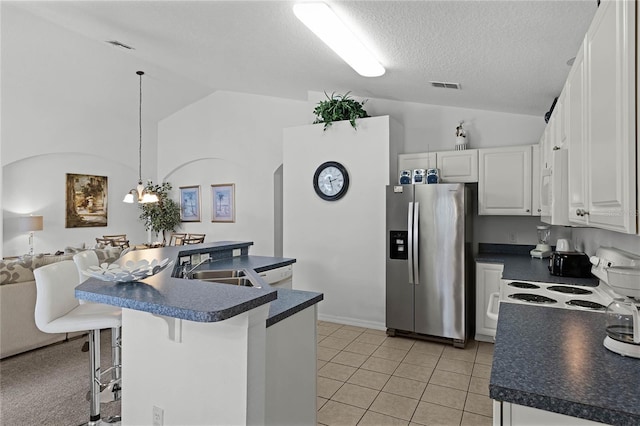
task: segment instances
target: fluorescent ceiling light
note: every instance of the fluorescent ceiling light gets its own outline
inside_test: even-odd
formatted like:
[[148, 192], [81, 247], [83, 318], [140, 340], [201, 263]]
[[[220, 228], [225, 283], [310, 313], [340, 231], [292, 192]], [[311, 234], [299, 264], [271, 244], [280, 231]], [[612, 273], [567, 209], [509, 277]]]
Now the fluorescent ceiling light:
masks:
[[384, 67], [376, 60], [369, 50], [338, 17], [325, 3], [317, 2], [295, 4], [293, 8], [294, 14], [314, 33], [360, 75], [367, 77], [375, 77], [383, 75], [385, 71]]

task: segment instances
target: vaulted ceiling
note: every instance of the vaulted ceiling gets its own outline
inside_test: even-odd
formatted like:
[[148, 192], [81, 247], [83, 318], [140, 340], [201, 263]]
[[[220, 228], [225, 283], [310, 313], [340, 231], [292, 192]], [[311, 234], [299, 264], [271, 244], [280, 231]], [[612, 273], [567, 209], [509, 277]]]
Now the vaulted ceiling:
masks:
[[[46, 69], [37, 71], [56, 73], [63, 81], [82, 68], [81, 63], [99, 64], [100, 72], [85, 77], [73, 76], [74, 81], [84, 78], [104, 87], [105, 93], [134, 89], [137, 85], [136, 69], [144, 67], [153, 88], [151, 108], [155, 117], [159, 119], [216, 90], [227, 90], [306, 100], [307, 91], [352, 92], [359, 96], [491, 110], [542, 116], [563, 87], [569, 68], [567, 61], [575, 55], [597, 8], [596, 1], [535, 0], [475, 1], [329, 1], [330, 6], [365, 41], [387, 70], [382, 77], [368, 78], [359, 76], [297, 20], [292, 11], [293, 1], [84, 1], [2, 2], [3, 12], [2, 44], [11, 43], [9, 61], [18, 58], [21, 44], [33, 46], [24, 55], [36, 53], [38, 45], [49, 43]], [[53, 25], [70, 33], [64, 40], [42, 40], [41, 35]], [[460, 82], [461, 90], [432, 88], [429, 81]], [[29, 29], [19, 25], [15, 16], [35, 17]], [[135, 48], [129, 51], [108, 44], [107, 40], [115, 40]], [[91, 49], [78, 50], [82, 57], [74, 57], [75, 39]]]

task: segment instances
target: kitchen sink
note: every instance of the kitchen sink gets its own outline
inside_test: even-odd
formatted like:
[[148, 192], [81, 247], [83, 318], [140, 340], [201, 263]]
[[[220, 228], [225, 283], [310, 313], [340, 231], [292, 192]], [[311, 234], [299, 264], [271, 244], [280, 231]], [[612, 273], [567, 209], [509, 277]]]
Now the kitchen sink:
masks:
[[223, 278], [233, 278], [244, 277], [245, 275], [244, 271], [240, 270], [200, 270], [191, 272], [190, 278], [194, 279], [205, 280], [209, 281], [214, 279]]
[[242, 286], [253, 287], [254, 285], [250, 278], [245, 276], [244, 270], [202, 270], [200, 271], [195, 271], [190, 274], [190, 278], [203, 281], [235, 285]]

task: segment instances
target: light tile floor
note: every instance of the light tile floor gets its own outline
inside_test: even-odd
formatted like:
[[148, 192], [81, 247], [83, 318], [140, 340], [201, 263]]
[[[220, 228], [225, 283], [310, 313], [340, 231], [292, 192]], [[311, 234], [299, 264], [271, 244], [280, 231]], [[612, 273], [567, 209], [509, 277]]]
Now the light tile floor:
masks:
[[384, 331], [318, 321], [318, 375], [317, 379], [318, 403], [318, 425], [338, 425], [447, 425], [480, 426], [492, 424], [492, 406], [488, 390], [493, 351], [493, 344], [473, 341], [468, 342], [465, 349], [458, 349], [448, 345], [399, 337], [387, 337]]

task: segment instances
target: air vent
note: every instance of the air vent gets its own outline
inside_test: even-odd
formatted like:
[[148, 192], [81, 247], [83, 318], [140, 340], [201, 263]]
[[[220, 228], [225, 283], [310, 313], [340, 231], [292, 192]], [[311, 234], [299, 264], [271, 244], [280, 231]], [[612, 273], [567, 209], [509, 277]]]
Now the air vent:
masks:
[[430, 81], [430, 83], [433, 87], [451, 89], [461, 89], [461, 85], [458, 83], [444, 82]]
[[132, 47], [120, 42], [116, 40], [110, 40], [105, 42], [107, 43], [117, 47], [128, 50], [134, 50], [136, 49]]

